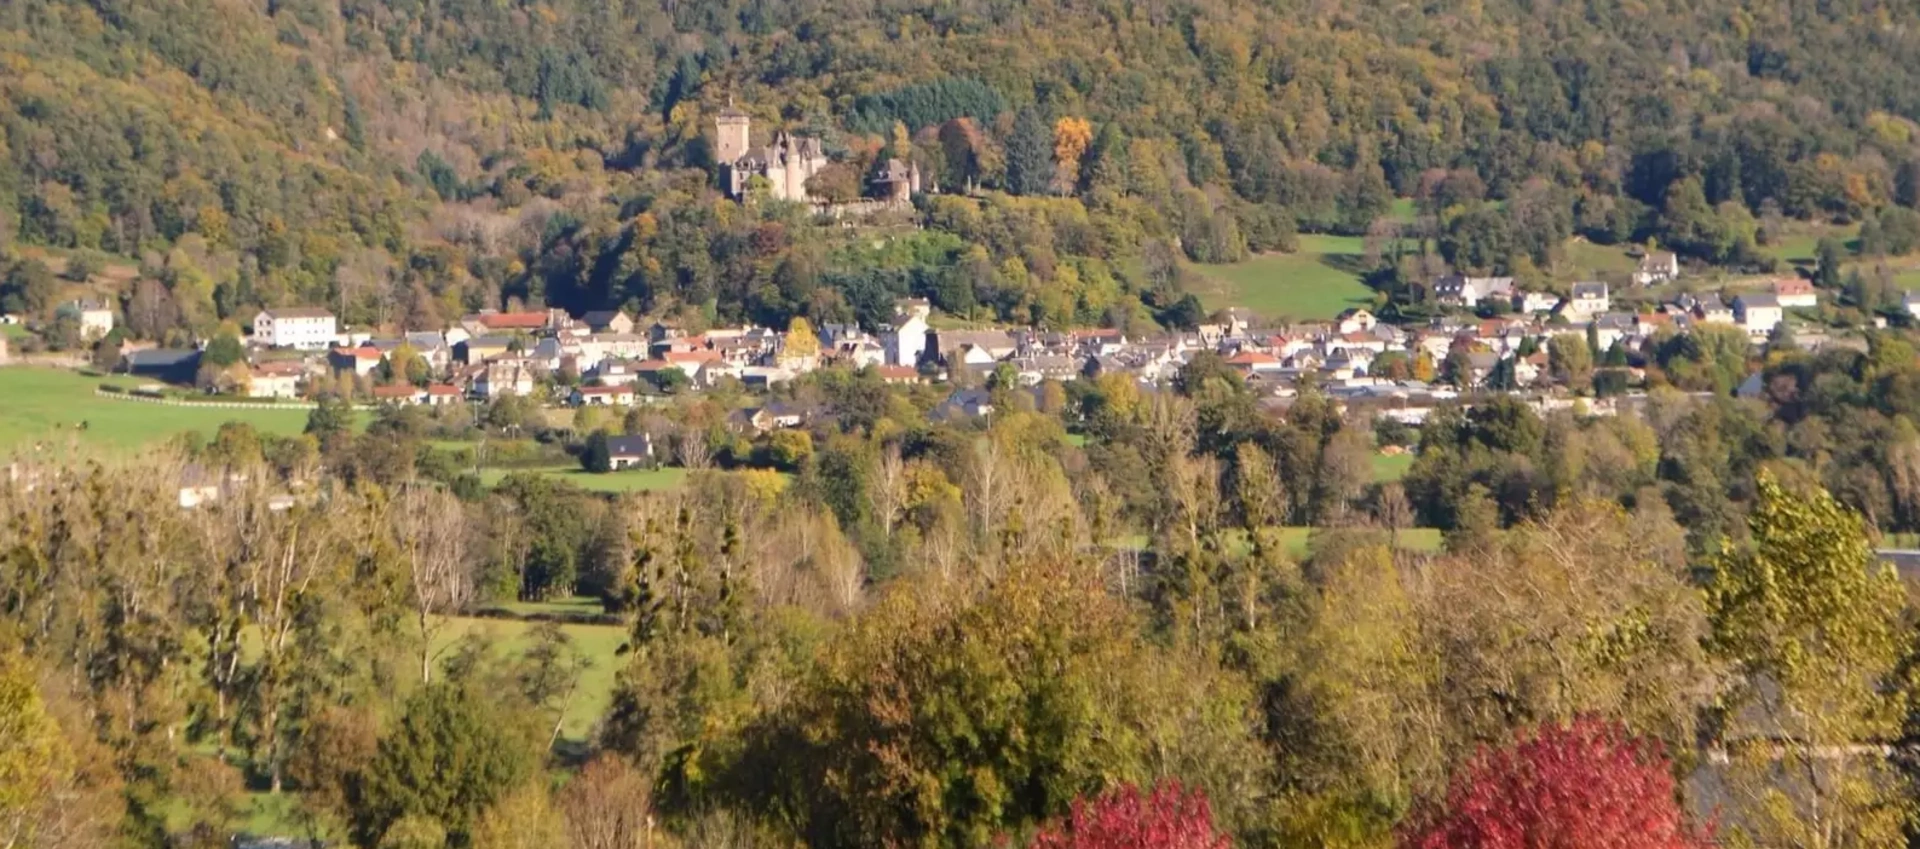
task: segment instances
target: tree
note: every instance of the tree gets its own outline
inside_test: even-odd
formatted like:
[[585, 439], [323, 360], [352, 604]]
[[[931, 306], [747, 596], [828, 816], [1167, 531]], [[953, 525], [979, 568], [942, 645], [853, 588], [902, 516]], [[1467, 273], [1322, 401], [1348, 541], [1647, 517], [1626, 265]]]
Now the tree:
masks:
[[589, 435], [579, 456], [582, 468], [587, 472], [602, 473], [612, 471], [611, 456], [608, 443], [609, 437], [605, 431], [596, 429]]
[[1047, 193], [1053, 182], [1054, 172], [1053, 155], [1053, 135], [1037, 107], [1028, 106], [1018, 113], [1006, 143], [1006, 188], [1009, 193], [1017, 195], [1041, 195]]
[[351, 403], [345, 398], [339, 395], [328, 394], [319, 398], [314, 409], [310, 411], [303, 433], [314, 436], [324, 444], [333, 437], [350, 434], [353, 426], [354, 413]]
[[1852, 751], [1898, 738], [1909, 698], [1899, 672], [1906, 645], [1902, 622], [1906, 593], [1891, 568], [1877, 561], [1860, 516], [1844, 507], [1822, 488], [1790, 493], [1770, 472], [1761, 472], [1749, 525], [1752, 543], [1744, 547], [1726, 546], [1716, 561], [1708, 595], [1713, 651], [1736, 667], [1739, 687], [1729, 702], [1721, 742], [1733, 756], [1729, 780], [1740, 792], [1735, 831], [1760, 843], [1834, 849], [1841, 847], [1898, 845], [1914, 813], [1911, 798], [1891, 763], [1876, 750]]
[[1582, 390], [1586, 388], [1591, 378], [1593, 367], [1593, 351], [1584, 335], [1571, 333], [1563, 333], [1553, 337], [1548, 347], [1549, 367], [1555, 379], [1575, 390]]
[[74, 755], [42, 700], [28, 662], [12, 649], [0, 650], [0, 832], [4, 845], [38, 846], [54, 835], [43, 834], [50, 812], [63, 802], [59, 794]]
[[448, 681], [425, 686], [410, 697], [393, 728], [381, 738], [374, 759], [352, 791], [352, 830], [358, 846], [380, 845], [395, 825], [413, 817], [435, 822], [455, 845], [465, 845], [484, 812], [535, 774], [534, 750], [525, 723], [503, 709], [491, 694], [476, 692], [472, 683]]
[[1053, 153], [1057, 168], [1056, 188], [1062, 193], [1071, 193], [1080, 182], [1082, 158], [1092, 142], [1093, 136], [1092, 126], [1085, 118], [1066, 116], [1055, 121], [1053, 136]]
[[448, 617], [463, 608], [474, 594], [474, 583], [465, 548], [469, 532], [463, 507], [457, 499], [429, 483], [412, 483], [390, 508], [393, 532], [407, 570], [409, 597], [418, 629], [420, 674], [423, 682], [432, 681], [432, 661], [440, 647], [438, 637], [451, 623]]
[[1824, 237], [1816, 244], [1816, 265], [1813, 277], [1814, 284], [1818, 287], [1828, 289], [1838, 289], [1841, 283], [1840, 269], [1844, 260], [1845, 248], [1840, 241], [1831, 237]]
[[816, 358], [820, 352], [820, 342], [809, 321], [805, 317], [795, 316], [790, 322], [784, 338], [782, 353], [783, 358], [800, 359]]
[[1130, 785], [1092, 800], [1075, 800], [1071, 814], [1064, 821], [1044, 827], [1029, 844], [1029, 849], [1229, 849], [1231, 838], [1215, 829], [1207, 798], [1200, 792], [1187, 793], [1177, 783], [1167, 782], [1143, 796], [1138, 788]]
[[1676, 791], [1668, 762], [1657, 745], [1634, 740], [1617, 727], [1585, 718], [1567, 726], [1547, 726], [1505, 748], [1483, 752], [1451, 781], [1441, 805], [1417, 818], [1399, 842], [1406, 849], [1618, 849], [1704, 849], [1711, 841], [1687, 823], [1675, 800]]
[[0, 312], [23, 314], [31, 316], [44, 316], [57, 295], [59, 284], [57, 278], [46, 265], [38, 260], [27, 260], [14, 265], [0, 284]]
[[634, 769], [625, 759], [612, 755], [602, 755], [587, 764], [559, 793], [557, 804], [563, 817], [568, 844], [576, 849], [633, 849], [646, 845], [652, 826], [650, 783], [645, 775]]
[[239, 337], [238, 328], [229, 324], [223, 324], [220, 330], [208, 343], [202, 355], [203, 363], [222, 369], [241, 363], [245, 360], [245, 348]]

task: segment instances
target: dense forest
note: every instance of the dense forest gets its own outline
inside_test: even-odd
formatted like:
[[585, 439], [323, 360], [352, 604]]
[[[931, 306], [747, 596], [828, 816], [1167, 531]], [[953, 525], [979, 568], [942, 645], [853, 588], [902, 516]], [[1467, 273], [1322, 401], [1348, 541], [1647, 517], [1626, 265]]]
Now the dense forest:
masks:
[[[1607, 243], [1654, 239], [1699, 262], [1764, 268], [1756, 247], [1796, 219], [1885, 222], [1897, 252], [1920, 240], [1914, 118], [1920, 117], [1920, 11], [1879, 3], [1431, 3], [1416, 11], [1390, 3], [1086, 2], [325, 3], [29, 2], [0, 9], [6, 235], [13, 241], [137, 259], [150, 281], [117, 294], [161, 316], [149, 332], [198, 332], [263, 305], [326, 302], [351, 321], [428, 326], [507, 299], [584, 310], [618, 305], [693, 320], [875, 319], [891, 296], [917, 293], [952, 313], [1030, 322], [1140, 327], [1188, 321], [1176, 257], [1213, 262], [1291, 247], [1294, 232], [1362, 233], [1385, 227], [1416, 239], [1423, 256], [1379, 258], [1375, 285], [1397, 298], [1444, 267], [1548, 275], [1569, 234]], [[712, 176], [712, 118], [729, 101], [753, 115], [758, 140], [777, 127], [817, 134], [838, 162], [815, 182], [825, 198], [857, 197], [875, 160], [901, 156], [922, 165], [933, 189], [910, 213], [868, 223], [887, 240], [813, 227], [807, 209], [719, 202]], [[1416, 214], [1389, 217], [1394, 197], [1416, 199]]]
[[[1257, 411], [1237, 376], [1202, 361], [1162, 393], [1119, 380], [992, 388], [1003, 411], [990, 422], [929, 419], [939, 393], [885, 386], [870, 372], [818, 371], [791, 391], [839, 411], [809, 427], [750, 438], [727, 431], [713, 396], [577, 422], [595, 433], [654, 433], [691, 477], [671, 492], [603, 496], [537, 472], [511, 473], [490, 488], [436, 442], [482, 434], [507, 446], [535, 420], [516, 398], [470, 413], [390, 406], [361, 432], [343, 403], [323, 403], [300, 436], [266, 435], [237, 422], [131, 461], [101, 462], [48, 450], [10, 465], [0, 495], [0, 823], [30, 847], [213, 847], [254, 828], [371, 849], [631, 849], [648, 846], [1510, 847], [1575, 833], [1571, 846], [1659, 845], [1897, 846], [1920, 809], [1905, 759], [1881, 752], [1909, 740], [1913, 641], [1907, 589], [1872, 559], [1873, 530], [1791, 461], [1744, 459], [1733, 402], [1664, 392], [1652, 421], [1539, 417], [1517, 402], [1448, 412], [1431, 425], [1407, 485], [1370, 479], [1371, 431], [1310, 394], [1279, 418]], [[560, 601], [593, 599], [592, 624], [619, 647], [590, 647]], [[1417, 513], [1448, 528], [1438, 550], [1410, 541]], [[482, 612], [524, 628], [512, 642], [475, 627]], [[580, 716], [582, 693], [596, 673], [612, 692]], [[188, 510], [177, 495], [211, 481], [214, 490]]]

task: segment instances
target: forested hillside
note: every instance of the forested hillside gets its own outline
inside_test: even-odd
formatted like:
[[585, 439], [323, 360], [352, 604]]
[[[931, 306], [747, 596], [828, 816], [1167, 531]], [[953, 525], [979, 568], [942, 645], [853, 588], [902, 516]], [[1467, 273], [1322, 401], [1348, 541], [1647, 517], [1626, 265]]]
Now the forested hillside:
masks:
[[[25, 0], [2, 8], [5, 229], [13, 242], [132, 257], [163, 287], [184, 332], [273, 303], [328, 302], [350, 319], [427, 325], [505, 299], [783, 323], [789, 315], [871, 319], [893, 295], [926, 294], [950, 312], [1061, 324], [1178, 322], [1182, 282], [1162, 246], [1209, 263], [1290, 246], [1295, 231], [1365, 232], [1387, 217], [1394, 196], [1417, 198], [1419, 215], [1398, 221], [1456, 267], [1529, 273], [1553, 267], [1568, 234], [1603, 242], [1654, 238], [1692, 258], [1739, 267], [1763, 263], [1753, 246], [1792, 218], [1858, 220], [1920, 199], [1913, 118], [1920, 117], [1920, 8], [1882, 3], [1386, 2], [772, 2], [214, 2]], [[718, 202], [710, 175], [712, 116], [730, 100], [755, 117], [757, 139], [778, 126], [818, 133], [839, 162], [821, 192], [857, 196], [875, 158], [911, 157], [940, 189], [922, 201], [889, 243], [811, 227], [806, 209]], [[1, 293], [31, 312], [51, 297], [15, 276]], [[1383, 262], [1382, 289], [1432, 271]]]

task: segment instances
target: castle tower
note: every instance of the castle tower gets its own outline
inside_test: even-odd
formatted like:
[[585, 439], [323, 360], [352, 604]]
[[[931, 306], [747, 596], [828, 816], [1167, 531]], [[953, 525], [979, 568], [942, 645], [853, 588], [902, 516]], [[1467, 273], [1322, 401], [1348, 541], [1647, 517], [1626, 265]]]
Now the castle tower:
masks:
[[716, 136], [715, 159], [718, 164], [731, 165], [747, 155], [750, 148], [750, 117], [730, 104], [721, 110], [716, 118]]

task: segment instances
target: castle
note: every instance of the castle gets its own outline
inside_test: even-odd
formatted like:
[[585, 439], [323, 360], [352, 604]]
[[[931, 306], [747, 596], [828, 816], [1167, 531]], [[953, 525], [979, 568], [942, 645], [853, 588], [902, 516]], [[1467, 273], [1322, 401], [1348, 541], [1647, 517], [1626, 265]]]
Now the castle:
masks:
[[717, 137], [715, 157], [723, 184], [734, 199], [744, 197], [751, 177], [764, 176], [770, 185], [770, 196], [776, 199], [806, 202], [812, 200], [806, 188], [806, 182], [829, 164], [819, 139], [792, 135], [782, 130], [775, 134], [770, 145], [755, 149], [750, 144], [750, 116], [730, 105], [721, 111], [716, 119]]

